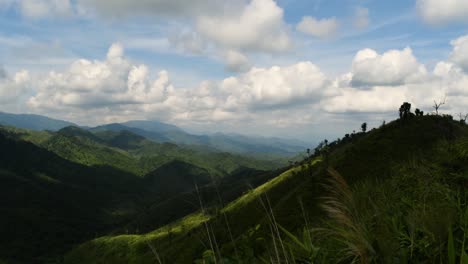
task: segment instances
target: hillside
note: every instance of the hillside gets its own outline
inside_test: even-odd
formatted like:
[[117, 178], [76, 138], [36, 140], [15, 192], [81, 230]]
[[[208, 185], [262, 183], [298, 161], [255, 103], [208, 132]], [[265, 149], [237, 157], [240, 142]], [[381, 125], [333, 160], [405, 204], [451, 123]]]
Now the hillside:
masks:
[[[147, 175], [137, 175], [128, 171], [128, 163], [139, 160], [123, 150], [109, 146], [93, 134], [75, 127], [69, 127], [56, 132], [39, 132], [13, 128], [0, 128], [0, 197], [2, 202], [0, 208], [0, 231], [2, 235], [0, 239], [0, 258], [8, 263], [60, 263], [61, 256], [74, 245], [98, 236], [115, 232], [119, 233], [138, 230], [150, 230], [180, 218], [197, 210], [191, 200], [195, 187], [192, 183], [197, 183], [202, 193], [206, 194], [208, 201], [214, 201], [217, 197], [212, 186], [215, 178], [204, 169], [188, 163], [175, 159], [160, 166]], [[229, 174], [223, 174], [217, 189], [225, 200], [232, 200], [246, 190], [248, 185], [256, 186], [275, 176], [267, 172], [238, 166], [237, 171], [242, 171], [242, 177], [237, 177], [236, 172]], [[133, 140], [140, 137], [130, 136]]]
[[105, 234], [117, 225], [120, 220], [113, 215], [121, 205], [122, 201], [132, 200], [129, 190], [134, 189], [139, 189], [139, 183], [133, 175], [106, 166], [94, 167], [88, 167], [68, 161], [44, 149], [38, 147], [28, 142], [12, 140], [0, 133], [0, 178], [2, 183], [0, 187], [0, 197], [2, 202], [0, 223], [2, 235], [0, 239], [0, 256], [5, 259], [12, 259], [25, 263], [34, 258], [37, 263], [45, 262], [44, 255], [53, 256], [67, 249], [77, 242], [92, 238], [98, 234]]
[[398, 120], [366, 133], [352, 134], [338, 141], [326, 144], [313, 156], [225, 206], [221, 203], [209, 206], [200, 195], [202, 207], [199, 212], [149, 233], [100, 237], [82, 244], [66, 255], [64, 263], [218, 263], [340, 263], [467, 263], [468, 237], [468, 127], [447, 117], [425, 116], [405, 120]]

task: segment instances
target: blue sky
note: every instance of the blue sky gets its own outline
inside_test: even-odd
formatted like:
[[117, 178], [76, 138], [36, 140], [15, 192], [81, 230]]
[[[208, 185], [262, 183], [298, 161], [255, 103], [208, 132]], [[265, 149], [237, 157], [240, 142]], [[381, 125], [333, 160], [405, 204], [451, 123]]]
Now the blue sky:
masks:
[[311, 141], [326, 137], [334, 137], [359, 128], [362, 121], [375, 125], [395, 117], [395, 112], [402, 100], [412, 101], [414, 105], [429, 111], [433, 100], [448, 98], [447, 113], [467, 112], [468, 84], [468, 29], [468, 3], [464, 0], [414, 0], [388, 1], [366, 0], [243, 0], [236, 1], [208, 0], [183, 1], [179, 0], [132, 1], [127, 0], [0, 0], [0, 69], [6, 74], [0, 74], [0, 111], [39, 113], [88, 125], [133, 119], [156, 119], [172, 123], [194, 132], [218, 131], [273, 136], [295, 137]]

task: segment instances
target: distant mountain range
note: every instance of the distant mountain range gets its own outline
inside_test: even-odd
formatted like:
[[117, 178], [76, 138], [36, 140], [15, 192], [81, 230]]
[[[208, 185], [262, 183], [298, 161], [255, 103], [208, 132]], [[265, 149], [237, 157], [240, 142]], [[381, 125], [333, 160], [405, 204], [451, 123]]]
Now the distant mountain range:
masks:
[[2, 112], [0, 112], [0, 125], [14, 126], [15, 127], [34, 130], [47, 130], [56, 131], [68, 126], [78, 126], [71, 122], [49, 118], [44, 116], [31, 114], [13, 114]]
[[[121, 123], [115, 123], [102, 125], [94, 127], [82, 127], [93, 133], [102, 133], [106, 131], [120, 132], [123, 131], [129, 131], [135, 134], [159, 143], [172, 143], [198, 149], [214, 150], [254, 156], [262, 158], [270, 158], [291, 157], [309, 147], [306, 143], [296, 140], [278, 138], [256, 137], [233, 134], [216, 133], [209, 135], [196, 135], [188, 133], [176, 126], [157, 121], [134, 120]], [[44, 130], [57, 131], [63, 128], [71, 126], [77, 126], [76, 124], [66, 121], [54, 119], [38, 115], [32, 115], [0, 113], [0, 124], [4, 125], [33, 130]]]

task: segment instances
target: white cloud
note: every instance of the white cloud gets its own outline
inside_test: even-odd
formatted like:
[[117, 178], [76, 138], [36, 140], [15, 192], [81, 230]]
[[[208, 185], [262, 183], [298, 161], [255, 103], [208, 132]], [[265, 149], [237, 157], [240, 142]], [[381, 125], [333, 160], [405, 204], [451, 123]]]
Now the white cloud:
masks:
[[237, 51], [233, 50], [229, 50], [225, 55], [224, 58], [226, 66], [226, 69], [232, 72], [244, 72], [250, 69], [251, 67], [249, 60], [245, 55]]
[[9, 77], [7, 73], [0, 65], [0, 103], [5, 104], [12, 104], [16, 103], [19, 98], [24, 95], [28, 90], [30, 82], [30, 77], [28, 71], [24, 70], [18, 72], [14, 74], [14, 76]]
[[37, 83], [38, 89], [37, 94], [29, 100], [29, 105], [34, 108], [55, 109], [70, 108], [98, 108], [113, 107], [117, 105], [143, 104], [149, 102], [156, 102], [162, 100], [170, 93], [172, 86], [168, 81], [167, 72], [162, 71], [155, 80], [150, 81], [148, 69], [145, 65], [133, 65], [123, 57], [124, 53], [123, 48], [120, 44], [113, 44], [109, 49], [105, 61], [91, 61], [84, 59], [78, 60], [71, 64], [68, 70], [64, 72], [51, 72], [44, 78]]
[[283, 10], [272, 0], [253, 0], [239, 12], [233, 14], [225, 13], [222, 15], [199, 16], [197, 19], [197, 30], [205, 37], [223, 47], [235, 49], [260, 51], [265, 52], [280, 52], [288, 50], [291, 44], [285, 24], [283, 20]]
[[367, 87], [377, 85], [397, 86], [404, 83], [420, 81], [426, 74], [426, 70], [424, 65], [420, 64], [414, 56], [410, 48], [406, 48], [402, 50], [391, 50], [380, 55], [375, 51], [371, 49], [363, 49], [357, 53], [353, 60], [352, 67], [352, 82], [353, 86], [358, 86]]
[[[433, 101], [447, 97], [447, 103], [443, 108], [443, 112], [454, 114], [461, 112], [466, 112], [466, 106], [468, 102], [468, 74], [461, 68], [462, 64], [442, 61], [437, 64], [432, 72], [426, 72], [409, 51], [389, 51], [379, 56], [375, 51], [366, 49], [357, 53], [355, 61], [364, 61], [371, 59], [363, 65], [359, 65], [360, 81], [365, 80], [367, 84], [367, 89], [356, 89], [353, 85], [357, 73], [349, 73], [337, 79], [334, 84], [339, 92], [338, 95], [322, 101], [322, 106], [326, 111], [338, 113], [361, 112], [390, 112], [395, 111], [401, 102], [406, 101], [413, 103], [413, 109], [418, 107], [427, 112], [432, 111]], [[463, 38], [452, 41], [454, 45], [451, 60], [463, 57], [464, 52], [457, 48]], [[393, 70], [393, 66], [398, 66], [398, 71]], [[354, 63], [352, 71], [357, 69]]]
[[[109, 120], [126, 119], [133, 117], [151, 116], [157, 113], [160, 119], [184, 122], [208, 122], [232, 120], [244, 120], [260, 116], [264, 109], [289, 109], [311, 104], [332, 95], [328, 87], [330, 82], [317, 66], [309, 62], [302, 62], [284, 67], [254, 68], [243, 74], [230, 77], [218, 82], [204, 82], [194, 89], [174, 88], [166, 71], [162, 71], [154, 77], [147, 65], [135, 65], [125, 58], [123, 47], [119, 44], [114, 44], [109, 48], [105, 61], [81, 59], [71, 64], [66, 70], [59, 72], [53, 71], [35, 81], [38, 90], [28, 101], [29, 107], [38, 112], [74, 112], [74, 121], [92, 118]], [[234, 57], [241, 55], [234, 52]]]
[[370, 23], [369, 14], [369, 9], [367, 8], [359, 7], [357, 8], [356, 8], [354, 20], [354, 26], [359, 29], [363, 29], [368, 27]]
[[147, 0], [143, 1], [127, 0], [77, 0], [78, 4], [84, 8], [92, 9], [100, 14], [111, 17], [126, 16], [131, 16], [144, 14], [148, 15], [157, 16], [163, 15], [168, 16], [177, 16], [181, 17], [190, 16], [195, 16], [199, 14], [203, 14], [212, 13], [216, 11], [222, 10], [221, 1], [215, 0], [193, 0], [189, 1], [183, 0]]
[[468, 1], [464, 0], [417, 0], [416, 5], [420, 15], [427, 22], [431, 24], [443, 24], [453, 22], [461, 21], [468, 22]]
[[451, 44], [453, 46], [453, 50], [450, 56], [450, 60], [459, 66], [467, 72], [468, 72], [468, 34], [457, 39], [452, 41]]
[[237, 77], [232, 77], [224, 79], [219, 87], [227, 96], [226, 103], [226, 107], [230, 109], [241, 108], [245, 107], [253, 109], [280, 107], [287, 107], [313, 103], [318, 101], [329, 94], [328, 86], [329, 82], [326, 77], [321, 71], [320, 68], [310, 62], [299, 62], [299, 63], [284, 67], [275, 66], [270, 68], [254, 68], [248, 72]]
[[[287, 66], [275, 66], [267, 68], [252, 68], [245, 72], [217, 81], [205, 81], [193, 87], [173, 87], [167, 71], [153, 72], [147, 65], [134, 63], [126, 58], [122, 44], [112, 44], [103, 60], [78, 59], [65, 70], [52, 72], [34, 79], [36, 91], [28, 101], [28, 105], [32, 111], [46, 113], [70, 113], [65, 118], [76, 122], [91, 123], [115, 122], [138, 118], [151, 118], [191, 126], [227, 126], [233, 129], [239, 126], [270, 128], [298, 127], [319, 122], [329, 122], [330, 118], [344, 114], [351, 119], [352, 113], [361, 112], [360, 117], [379, 113], [397, 117], [396, 110], [403, 101], [408, 101], [428, 113], [434, 101], [447, 96], [447, 105], [443, 108], [449, 113], [465, 112], [468, 101], [468, 74], [452, 58], [459, 52], [457, 48], [459, 41], [455, 40], [451, 60], [439, 62], [432, 72], [426, 72], [425, 67], [417, 61], [410, 49], [392, 50], [380, 54], [370, 49], [361, 50], [356, 54], [349, 72], [338, 77], [326, 76], [318, 66], [308, 61], [300, 62]], [[26, 72], [20, 72], [12, 77], [5, 76], [0, 83], [1, 98], [16, 98], [31, 82]], [[242, 55], [233, 51], [233, 57]]]
[[317, 37], [322, 38], [327, 38], [333, 36], [336, 32], [338, 30], [339, 24], [336, 18], [330, 18], [318, 19], [308, 16], [304, 16], [301, 21], [297, 24], [296, 29], [301, 32], [307, 34]]

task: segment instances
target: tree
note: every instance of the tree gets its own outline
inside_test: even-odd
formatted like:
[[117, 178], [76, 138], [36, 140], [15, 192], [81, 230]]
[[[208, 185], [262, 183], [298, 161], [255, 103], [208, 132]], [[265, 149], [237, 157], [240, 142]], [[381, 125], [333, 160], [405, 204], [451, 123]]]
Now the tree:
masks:
[[436, 115], [438, 115], [438, 111], [441, 106], [445, 104], [446, 100], [446, 98], [444, 98], [442, 102], [442, 100], [438, 102], [437, 103], [434, 99], [434, 104], [433, 108], [435, 109], [436, 113]]
[[424, 115], [424, 111], [421, 111], [421, 110], [417, 108], [415, 111], [416, 116], [423, 116]]
[[464, 117], [462, 113], [459, 113], [459, 119], [461, 124], [466, 124], [466, 120], [468, 119], [468, 114], [465, 114]]
[[400, 107], [399, 111], [400, 119], [405, 119], [409, 117], [411, 112], [410, 113], [411, 108], [411, 104], [407, 102], [404, 102]]
[[365, 121], [363, 124], [362, 122], [361, 129], [364, 134], [367, 130], [367, 124]]

